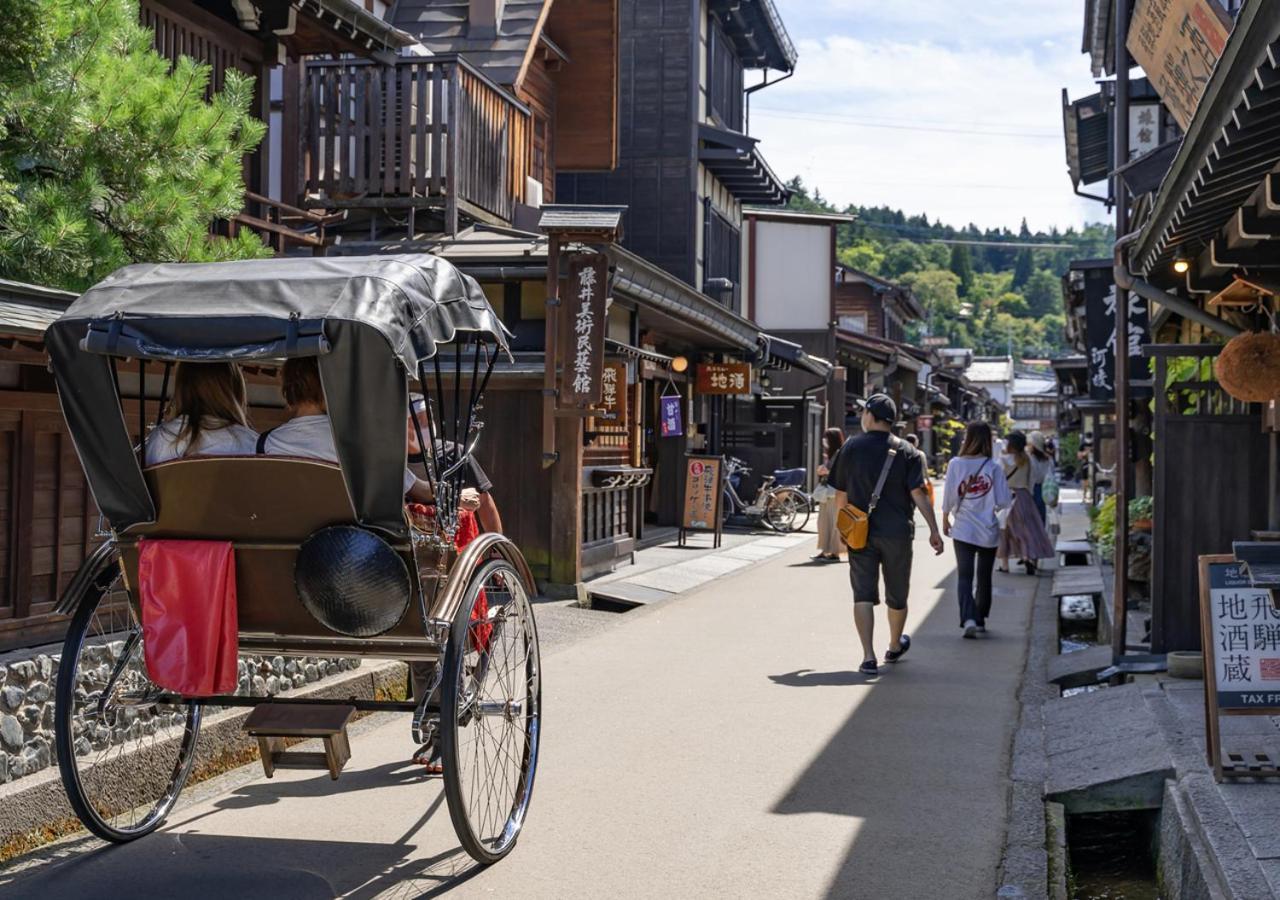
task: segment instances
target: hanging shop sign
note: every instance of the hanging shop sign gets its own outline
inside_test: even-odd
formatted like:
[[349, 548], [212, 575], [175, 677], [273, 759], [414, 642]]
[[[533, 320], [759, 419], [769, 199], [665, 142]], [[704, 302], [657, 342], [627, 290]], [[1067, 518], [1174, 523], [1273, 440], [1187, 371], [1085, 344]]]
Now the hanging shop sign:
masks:
[[600, 404], [603, 392], [604, 343], [607, 320], [607, 259], [603, 254], [578, 255], [570, 262], [568, 279], [563, 298], [562, 328], [556, 363], [559, 374], [558, 408], [565, 412], [583, 414]]
[[1183, 130], [1187, 130], [1230, 33], [1231, 23], [1219, 9], [1215, 0], [1136, 0], [1127, 45], [1129, 52], [1146, 73], [1170, 112]]
[[604, 364], [601, 375], [601, 400], [599, 406], [600, 418], [613, 424], [625, 427], [628, 423], [628, 368], [626, 362], [610, 361]]
[[713, 456], [690, 455], [686, 457], [686, 469], [679, 545], [684, 546], [686, 533], [696, 531], [710, 531], [715, 533], [714, 546], [720, 547], [722, 531], [722, 509], [724, 489], [724, 462], [721, 457]]
[[747, 363], [702, 363], [697, 366], [695, 387], [698, 393], [705, 395], [743, 395], [750, 394], [752, 377], [751, 366]]
[[673, 437], [683, 435], [682, 410], [683, 398], [676, 392], [675, 394], [664, 394], [660, 399], [660, 432], [662, 437]]
[[[1116, 314], [1117, 292], [1109, 270], [1099, 270], [1098, 274], [1090, 272], [1086, 280], [1086, 335], [1090, 397], [1094, 400], [1110, 400], [1114, 398], [1117, 348], [1116, 343]], [[1142, 355], [1142, 347], [1149, 342], [1149, 313], [1146, 301], [1135, 294], [1130, 294], [1128, 301], [1128, 335], [1127, 354], [1129, 362], [1130, 396], [1135, 399], [1151, 396], [1150, 388], [1137, 387], [1134, 383], [1150, 379], [1150, 361]]]
[[[1218, 782], [1227, 777], [1280, 777], [1280, 769], [1261, 747], [1232, 746], [1223, 748], [1220, 716], [1280, 715], [1280, 617], [1269, 589], [1252, 587], [1239, 562], [1229, 555], [1199, 556], [1201, 624], [1204, 672], [1207, 750]], [[1243, 742], [1249, 739], [1245, 734], [1234, 734], [1231, 740]]]

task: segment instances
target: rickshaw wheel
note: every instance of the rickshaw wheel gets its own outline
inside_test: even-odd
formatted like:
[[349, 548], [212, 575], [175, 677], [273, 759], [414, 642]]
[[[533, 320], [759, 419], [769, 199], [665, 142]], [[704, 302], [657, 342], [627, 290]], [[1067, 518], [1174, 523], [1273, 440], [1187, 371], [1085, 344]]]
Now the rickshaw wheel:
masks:
[[157, 703], [160, 690], [148, 678], [144, 660], [141, 624], [118, 575], [104, 588], [91, 584], [78, 604], [64, 642], [56, 685], [55, 738], [61, 778], [70, 803], [86, 829], [105, 840], [122, 844], [150, 833], [161, 824], [174, 805], [193, 765], [202, 709], [197, 703]]
[[454, 828], [466, 852], [481, 864], [492, 864], [512, 850], [523, 826], [535, 778], [540, 732], [540, 661], [536, 627], [529, 598], [518, 573], [507, 561], [493, 560], [476, 570], [453, 622], [445, 654], [441, 698], [441, 745], [447, 803]]

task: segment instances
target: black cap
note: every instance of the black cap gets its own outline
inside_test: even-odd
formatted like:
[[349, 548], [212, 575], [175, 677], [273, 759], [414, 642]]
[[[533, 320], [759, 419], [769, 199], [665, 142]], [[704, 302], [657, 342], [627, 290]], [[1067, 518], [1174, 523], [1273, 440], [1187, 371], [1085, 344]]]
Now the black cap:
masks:
[[883, 393], [876, 393], [862, 400], [862, 405], [877, 420], [892, 424], [897, 420], [897, 407], [892, 398]]

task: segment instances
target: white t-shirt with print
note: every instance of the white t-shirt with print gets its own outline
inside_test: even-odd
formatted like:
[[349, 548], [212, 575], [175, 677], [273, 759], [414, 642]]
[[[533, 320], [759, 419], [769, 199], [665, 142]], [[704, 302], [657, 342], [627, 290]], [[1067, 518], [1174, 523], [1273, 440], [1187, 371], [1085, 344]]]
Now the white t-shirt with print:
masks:
[[1012, 495], [999, 461], [983, 457], [958, 457], [951, 460], [948, 466], [944, 488], [943, 511], [952, 515], [951, 537], [955, 540], [982, 547], [996, 547], [999, 542], [999, 527], [995, 510], [1007, 508], [1012, 502]]
[[[264, 441], [264, 454], [274, 456], [287, 456], [321, 460], [334, 463], [339, 462], [329, 416], [320, 414], [296, 417], [271, 430]], [[404, 476], [404, 492], [408, 493], [417, 480], [412, 471], [406, 469]]]
[[194, 446], [189, 447], [185, 437], [179, 440], [179, 436], [187, 420], [183, 415], [162, 423], [149, 434], [146, 442], [145, 461], [147, 465], [154, 465], [190, 455], [225, 456], [253, 455], [256, 451], [257, 433], [248, 427], [235, 423], [225, 424], [220, 420], [206, 419]]

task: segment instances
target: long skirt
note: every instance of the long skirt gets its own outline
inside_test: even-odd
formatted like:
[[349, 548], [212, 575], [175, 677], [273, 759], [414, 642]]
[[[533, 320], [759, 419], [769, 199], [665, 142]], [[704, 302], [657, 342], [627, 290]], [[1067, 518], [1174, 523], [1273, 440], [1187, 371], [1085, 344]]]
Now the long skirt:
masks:
[[1055, 550], [1030, 491], [1024, 488], [1014, 490], [1014, 501], [1005, 528], [1001, 530], [998, 556], [1002, 559], [1016, 558], [1033, 561], [1053, 557]]
[[844, 555], [847, 549], [839, 533], [836, 522], [837, 518], [837, 510], [835, 500], [831, 499], [820, 503], [818, 522], [818, 552], [826, 556]]

